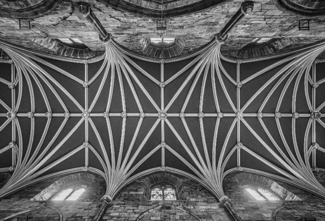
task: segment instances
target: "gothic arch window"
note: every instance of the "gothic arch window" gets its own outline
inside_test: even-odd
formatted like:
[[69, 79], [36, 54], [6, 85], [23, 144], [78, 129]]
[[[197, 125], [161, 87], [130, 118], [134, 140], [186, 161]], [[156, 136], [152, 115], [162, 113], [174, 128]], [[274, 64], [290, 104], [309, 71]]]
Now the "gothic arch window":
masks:
[[275, 5], [281, 10], [283, 11], [287, 11], [291, 12], [295, 14], [306, 16], [321, 16], [325, 15], [325, 2], [322, 0], [272, 0]]
[[63, 191], [69, 189], [73, 189], [65, 192], [69, 194], [67, 196], [63, 195], [61, 200], [76, 200], [83, 194], [87, 191], [92, 191], [92, 187], [98, 185], [96, 185], [98, 181], [104, 181], [97, 178], [100, 178], [94, 175], [95, 174], [87, 173], [76, 173], [65, 176], [57, 180], [39, 193], [30, 200], [35, 201], [51, 201]]
[[63, 189], [61, 190], [50, 199], [53, 201], [76, 201], [85, 191], [87, 187], [86, 185], [74, 185], [76, 186], [71, 186]]
[[152, 187], [150, 193], [150, 200], [177, 200], [176, 193], [176, 192], [175, 188], [171, 185], [164, 183], [159, 183], [161, 184], [157, 184], [153, 186]]

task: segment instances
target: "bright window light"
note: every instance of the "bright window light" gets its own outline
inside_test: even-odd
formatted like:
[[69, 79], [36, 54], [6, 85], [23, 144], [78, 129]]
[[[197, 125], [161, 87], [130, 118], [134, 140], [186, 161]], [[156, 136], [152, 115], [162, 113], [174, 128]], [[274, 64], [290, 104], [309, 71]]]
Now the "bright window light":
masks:
[[57, 39], [64, 43], [68, 44], [72, 44], [74, 43], [70, 40], [72, 39], [66, 38], [59, 38]]
[[71, 40], [76, 43], [83, 44], [83, 42], [78, 38], [72, 38]]
[[153, 43], [161, 43], [162, 42], [162, 38], [150, 38], [150, 41]]
[[164, 199], [167, 200], [176, 200], [176, 194], [174, 189], [170, 188], [166, 188], [164, 191]]
[[82, 195], [85, 190], [85, 188], [80, 188], [82, 189], [79, 189], [73, 192], [66, 200], [69, 201], [75, 201]]
[[166, 43], [170, 44], [168, 43], [174, 43], [175, 39], [176, 38], [163, 38], [163, 42]]
[[264, 43], [269, 41], [273, 38], [260, 38], [260, 39], [255, 42], [259, 44]]
[[258, 192], [260, 193], [266, 198], [271, 201], [276, 201], [280, 200], [279, 197], [276, 196], [267, 190], [259, 188], [258, 187]]
[[265, 198], [260, 195], [257, 191], [247, 188], [246, 189], [256, 200], [261, 201], [265, 201]]
[[153, 43], [157, 44], [159, 43], [163, 43], [170, 44], [175, 42], [175, 38], [150, 38], [150, 42]]
[[53, 201], [61, 201], [65, 199], [73, 190], [72, 188], [68, 188], [70, 189], [66, 189], [62, 191], [51, 200]]
[[151, 192], [151, 200], [163, 200], [163, 192], [161, 188], [154, 188]]

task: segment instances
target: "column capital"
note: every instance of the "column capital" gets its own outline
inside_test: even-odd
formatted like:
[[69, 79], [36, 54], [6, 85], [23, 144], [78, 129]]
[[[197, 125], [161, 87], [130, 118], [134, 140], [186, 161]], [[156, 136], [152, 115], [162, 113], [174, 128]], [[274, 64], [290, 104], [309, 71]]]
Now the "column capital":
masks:
[[227, 40], [228, 36], [228, 34], [222, 36], [219, 32], [218, 34], [216, 34], [215, 40], [220, 44], [222, 44]]
[[230, 203], [231, 205], [231, 201], [229, 197], [225, 195], [219, 198], [219, 202], [221, 205], [225, 205], [226, 203]]
[[108, 203], [112, 202], [112, 199], [109, 195], [105, 195], [101, 198], [101, 202], [106, 204], [110, 204]]
[[112, 200], [112, 199], [113, 198], [108, 195], [104, 195], [101, 199], [101, 203], [99, 204], [101, 204], [100, 208], [98, 212], [94, 218], [93, 221], [98, 221], [102, 220], [103, 215], [104, 216], [107, 209]]
[[84, 17], [87, 17], [90, 13], [90, 5], [88, 3], [84, 2], [80, 2], [79, 4], [78, 2], [78, 9], [80, 13], [84, 15]]
[[242, 221], [242, 220], [236, 213], [236, 212], [233, 207], [232, 202], [230, 198], [228, 196], [224, 195], [225, 196], [222, 196], [219, 200], [220, 205], [222, 205], [232, 218], [235, 221]]
[[241, 9], [242, 13], [246, 15], [247, 14], [251, 13], [253, 11], [254, 7], [254, 2], [252, 1], [246, 1], [241, 4]]

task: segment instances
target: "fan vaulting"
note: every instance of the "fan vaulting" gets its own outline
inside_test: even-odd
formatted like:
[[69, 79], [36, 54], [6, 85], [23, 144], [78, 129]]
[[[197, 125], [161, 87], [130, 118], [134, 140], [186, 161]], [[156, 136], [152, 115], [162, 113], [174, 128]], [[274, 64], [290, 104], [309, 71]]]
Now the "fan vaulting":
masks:
[[322, 71], [324, 64], [315, 62], [317, 56], [325, 50], [325, 43], [320, 43], [293, 53], [262, 60], [235, 61], [224, 58], [220, 52], [221, 43], [215, 40], [202, 50], [187, 57], [168, 60], [153, 60], [141, 58], [131, 54], [118, 46], [113, 40], [105, 43], [106, 51], [103, 56], [87, 61], [62, 59], [29, 52], [2, 42], [0, 46], [10, 57], [11, 61], [1, 63], [0, 86], [0, 171], [12, 171], [12, 177], [0, 191], [1, 198], [23, 187], [52, 176], [82, 171], [90, 171], [101, 175], [106, 181], [106, 197], [112, 199], [125, 185], [142, 176], [159, 171], [165, 171], [180, 174], [198, 181], [212, 192], [219, 199], [224, 196], [222, 183], [225, 176], [231, 172], [240, 171], [252, 172], [290, 183], [325, 197], [325, 189], [314, 177], [313, 170], [324, 167], [325, 140], [323, 115], [325, 105], [324, 92], [325, 75]]

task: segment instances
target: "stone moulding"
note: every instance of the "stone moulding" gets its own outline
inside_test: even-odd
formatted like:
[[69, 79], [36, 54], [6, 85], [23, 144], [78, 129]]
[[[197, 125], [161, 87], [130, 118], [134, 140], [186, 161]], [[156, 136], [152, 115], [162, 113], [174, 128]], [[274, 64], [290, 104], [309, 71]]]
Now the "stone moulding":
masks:
[[96, 54], [88, 48], [76, 48], [72, 46], [65, 45], [65, 44], [55, 39], [47, 38], [43, 38], [45, 39], [34, 39], [33, 41], [38, 44], [44, 47], [49, 49], [59, 55], [62, 56], [80, 59], [87, 59], [95, 57]]
[[267, 42], [259, 44], [254, 43], [250, 43], [245, 46], [239, 50], [237, 52], [236, 56], [239, 58], [247, 59], [252, 58], [256, 58], [264, 56], [269, 56], [279, 52], [281, 50], [296, 43], [298, 40], [294, 38], [274, 38]]
[[33, 6], [22, 9], [11, 9], [0, 7], [0, 17], [4, 17], [20, 19], [30, 19], [39, 17], [49, 13], [50, 12], [56, 8], [62, 1], [63, 0], [47, 0]]
[[[305, 3], [298, 3], [293, 0], [272, 0], [273, 2], [280, 10], [285, 11], [298, 15], [314, 17], [317, 16], [324, 16], [325, 14], [325, 5], [324, 1], [320, 0], [313, 0], [315, 1], [307, 0], [303, 2]], [[314, 4], [309, 4], [312, 2]]]
[[161, 1], [143, 0], [123, 0], [130, 3], [136, 5], [151, 9], [156, 10], [162, 11], [187, 6], [203, 0], [183, 0], [165, 1], [162, 3]]
[[178, 16], [182, 15], [187, 14], [201, 10], [212, 7], [221, 3], [225, 1], [226, 0], [203, 0], [196, 2], [192, 4], [184, 4], [184, 6], [167, 9], [162, 11], [160, 10], [155, 10], [144, 6], [131, 3], [129, 2], [133, 2], [135, 1], [125, 0], [97, 0], [100, 2], [106, 5], [108, 5], [118, 10], [123, 10], [128, 11], [133, 13], [145, 15], [150, 17], [159, 18], [163, 15], [164, 18]]
[[169, 45], [163, 45], [161, 46], [157, 44], [150, 43], [150, 39], [146, 38], [147, 39], [142, 39], [143, 51], [144, 54], [149, 57], [158, 59], [162, 59], [175, 57], [181, 55], [182, 52], [186, 44], [184, 40], [180, 38], [176, 38], [174, 43]]

